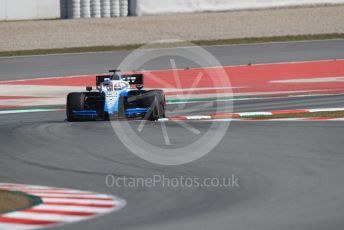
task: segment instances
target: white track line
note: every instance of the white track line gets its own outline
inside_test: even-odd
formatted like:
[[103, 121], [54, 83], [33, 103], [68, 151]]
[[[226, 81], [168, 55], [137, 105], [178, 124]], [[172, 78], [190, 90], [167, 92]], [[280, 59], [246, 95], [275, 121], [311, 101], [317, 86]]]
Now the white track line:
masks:
[[[244, 120], [281, 120], [283, 119], [278, 119], [271, 117], [272, 118], [267, 117], [263, 119], [257, 119], [261, 116], [268, 116], [286, 114], [306, 113], [325, 112], [329, 112], [344, 111], [344, 108], [322, 108], [318, 109], [302, 109], [284, 110], [280, 110], [265, 112], [251, 112], [231, 113], [219, 114], [205, 115], [179, 116], [159, 119], [158, 121], [162, 122], [171, 121], [184, 121], [188, 120], [215, 121], [228, 121], [241, 119]], [[287, 119], [308, 120], [335, 120], [333, 119], [342, 120], [337, 118], [331, 118], [305, 117], [303, 118], [289, 118]]]
[[24, 113], [39, 112], [45, 112], [58, 111], [62, 109], [30, 109], [28, 110], [10, 110], [0, 111], [0, 114], [9, 114]]
[[45, 227], [43, 226], [36, 225], [32, 226], [23, 224], [16, 224], [4, 223], [0, 223], [0, 230], [30, 230]]
[[105, 198], [103, 199], [110, 198], [111, 198], [111, 196], [104, 194], [72, 194], [74, 193], [68, 194], [63, 193], [65, 194], [58, 193], [54, 194], [41, 192], [36, 192], [38, 193], [30, 193], [30, 194], [44, 198], [60, 198], [58, 197], [67, 198], [81, 198], [94, 199], [98, 199]]
[[84, 217], [75, 216], [71, 216], [52, 214], [48, 214], [38, 213], [40, 214], [25, 212], [18, 211], [13, 213], [5, 214], [3, 216], [12, 218], [16, 218], [32, 220], [43, 220], [47, 221], [64, 222], [73, 222], [80, 221], [84, 219]]
[[68, 211], [81, 212], [85, 212], [90, 213], [88, 212], [95, 213], [104, 213], [108, 212], [108, 209], [106, 208], [85, 207], [73, 206], [52, 205], [47, 205], [43, 204], [44, 205], [40, 205], [33, 208], [35, 210], [40, 210], [59, 211]]
[[86, 199], [88, 200], [80, 199], [74, 199], [56, 198], [42, 198], [43, 202], [50, 202], [63, 203], [67, 203], [84, 204], [98, 204], [111, 205], [115, 205], [114, 201], [113, 200], [109, 201], [105, 200], [98, 200]]
[[320, 109], [309, 109], [309, 112], [331, 112], [340, 111], [344, 111], [344, 108], [324, 108], [324, 109], [322, 108]]

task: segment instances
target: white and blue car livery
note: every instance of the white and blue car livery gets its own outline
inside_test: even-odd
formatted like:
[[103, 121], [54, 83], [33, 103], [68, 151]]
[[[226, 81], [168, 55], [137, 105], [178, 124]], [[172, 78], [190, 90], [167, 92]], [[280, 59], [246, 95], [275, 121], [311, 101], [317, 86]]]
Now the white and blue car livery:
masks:
[[[143, 86], [143, 74], [136, 74], [122, 75], [118, 70], [110, 70], [114, 74], [96, 76], [96, 87], [97, 91], [92, 91], [92, 87], [86, 87], [88, 92], [77, 92], [69, 93], [67, 97], [67, 120], [70, 121], [90, 120], [99, 119], [108, 120], [112, 118], [138, 118], [150, 120], [156, 120], [165, 117], [166, 104], [164, 92], [161, 90], [142, 90]], [[130, 85], [136, 85], [136, 89], [132, 89]]]

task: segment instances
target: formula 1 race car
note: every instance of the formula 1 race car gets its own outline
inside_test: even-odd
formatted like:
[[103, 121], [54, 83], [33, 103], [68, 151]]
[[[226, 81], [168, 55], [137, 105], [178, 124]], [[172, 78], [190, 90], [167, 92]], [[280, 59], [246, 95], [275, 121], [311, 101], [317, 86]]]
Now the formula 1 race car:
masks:
[[[96, 76], [96, 91], [92, 91], [92, 87], [88, 86], [86, 88], [87, 92], [73, 92], [68, 94], [67, 99], [67, 104], [66, 108], [67, 120], [71, 122], [74, 121], [93, 120], [100, 119], [104, 120], [128, 118], [139, 118], [149, 120], [155, 120], [165, 117], [165, 111], [166, 105], [164, 92], [161, 90], [142, 90], [143, 86], [143, 74], [135, 74], [123, 75], [117, 70], [109, 70], [114, 74], [106, 75]], [[136, 85], [136, 89], [131, 89], [131, 85]]]

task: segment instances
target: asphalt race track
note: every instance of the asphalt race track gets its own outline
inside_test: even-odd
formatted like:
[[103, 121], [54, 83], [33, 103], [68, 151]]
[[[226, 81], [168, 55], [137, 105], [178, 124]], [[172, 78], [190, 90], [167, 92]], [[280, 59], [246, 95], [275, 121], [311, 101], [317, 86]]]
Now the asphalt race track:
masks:
[[[55, 229], [145, 229], [150, 230], [183, 229], [285, 230], [296, 229], [329, 230], [336, 229], [341, 230], [344, 225], [344, 164], [344, 122], [305, 122], [232, 122], [220, 143], [208, 154], [199, 160], [191, 163], [179, 166], [163, 166], [146, 162], [130, 152], [121, 142], [108, 122], [92, 122], [66, 123], [64, 112], [47, 112], [42, 113], [10, 114], [0, 116], [0, 181], [5, 182], [63, 187], [114, 194], [127, 200], [127, 206], [121, 210], [99, 218], [75, 224], [60, 226]], [[268, 63], [286, 61], [300, 61], [344, 58], [344, 41], [328, 41], [217, 47], [206, 48], [225, 65], [256, 63]], [[100, 72], [110, 67], [110, 63], [118, 64], [126, 52], [114, 53], [71, 55], [61, 55], [42, 57], [0, 58], [1, 80], [30, 78], [34, 77], [95, 73]], [[107, 187], [105, 181], [108, 174], [120, 177], [151, 177], [155, 175], [166, 175], [166, 177], [229, 177], [233, 174], [239, 178], [239, 187], [225, 188], [216, 187], [208, 188], [174, 188], [170, 187], [134, 188]], [[344, 95], [285, 98], [234, 101], [234, 110], [239, 112], [305, 108], [343, 107]], [[194, 140], [191, 132], [175, 122], [165, 122], [166, 128], [172, 142], [182, 144]], [[146, 122], [141, 135], [148, 142], [155, 143], [162, 132], [159, 122]], [[191, 121], [186, 123], [201, 132], [207, 131], [211, 122]], [[222, 103], [199, 109], [196, 113], [211, 113], [216, 107], [221, 109]], [[168, 68], [168, 62], [161, 61], [161, 65], [157, 62], [151, 64], [151, 68]], [[186, 105], [185, 109], [200, 106], [200, 102]], [[136, 129], [140, 121], [132, 121], [129, 125]], [[116, 57], [112, 63], [108, 57]], [[173, 111], [175, 105], [168, 108]], [[94, 66], [90, 66], [94, 59]]]
[[[0, 80], [31, 79], [29, 78], [43, 77], [77, 75], [84, 74], [95, 74], [103, 72], [118, 66], [122, 61], [130, 52], [128, 51], [123, 51], [119, 52], [91, 53], [80, 54], [58, 55], [26, 57], [0, 58]], [[331, 40], [329, 41], [319, 41], [297, 42], [290, 43], [286, 42], [279, 43], [263, 44], [220, 46], [209, 46], [204, 48], [213, 55], [223, 66], [247, 64], [287, 62], [316, 60], [343, 59], [344, 40]], [[169, 60], [169, 55], [165, 57], [153, 60], [142, 67], [147, 70], [154, 69], [172, 69]], [[177, 68], [196, 67], [194, 63], [184, 59], [177, 59]], [[159, 49], [154, 52], [162, 54], [170, 53], [170, 49]], [[191, 51], [195, 48], [187, 48]]]

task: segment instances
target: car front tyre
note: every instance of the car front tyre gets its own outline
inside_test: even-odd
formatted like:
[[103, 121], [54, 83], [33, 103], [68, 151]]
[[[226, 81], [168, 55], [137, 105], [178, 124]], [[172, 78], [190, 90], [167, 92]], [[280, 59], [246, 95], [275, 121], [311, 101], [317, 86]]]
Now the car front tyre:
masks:
[[69, 93], [67, 97], [66, 110], [67, 121], [71, 122], [79, 120], [74, 116], [73, 111], [79, 111], [84, 109], [84, 94], [82, 93], [72, 92], [74, 93]]

